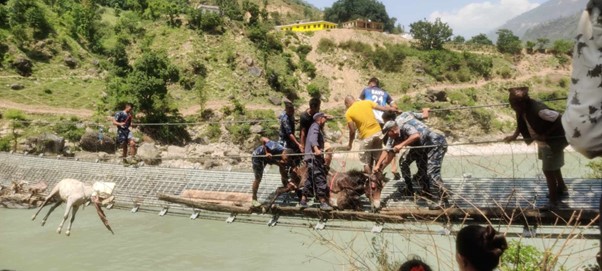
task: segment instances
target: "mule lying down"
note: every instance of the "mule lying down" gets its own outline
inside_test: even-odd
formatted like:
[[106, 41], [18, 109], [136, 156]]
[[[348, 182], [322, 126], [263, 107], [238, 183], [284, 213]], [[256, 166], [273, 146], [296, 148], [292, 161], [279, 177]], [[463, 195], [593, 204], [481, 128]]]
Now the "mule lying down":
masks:
[[[380, 200], [384, 177], [379, 173], [369, 175], [362, 171], [353, 169], [346, 172], [335, 172], [331, 169], [328, 175], [329, 197], [329, 201], [330, 205], [340, 210], [346, 209], [357, 210], [361, 210], [362, 205], [360, 197], [365, 194], [369, 199], [373, 208], [377, 210], [381, 208]], [[274, 202], [281, 194], [291, 192], [303, 187], [305, 178], [306, 170], [303, 166], [295, 170], [288, 187], [281, 187], [277, 189], [274, 196], [268, 206], [267, 212], [269, 212]]]
[[361, 195], [366, 195], [370, 201], [373, 210], [379, 210], [381, 207], [381, 193], [383, 186], [384, 176], [380, 173], [368, 174], [362, 171], [353, 169], [346, 172], [336, 172], [332, 174], [328, 181], [328, 184], [330, 188], [330, 197], [329, 199], [331, 206], [341, 210], [346, 209], [361, 210], [362, 204], [360, 199]]
[[562, 121], [567, 140], [574, 149], [589, 158], [602, 157], [602, 61], [602, 7], [602, 0], [590, 0], [581, 18], [578, 28], [578, 34], [573, 55], [573, 70], [566, 110], [562, 117]]
[[113, 232], [104, 213], [101, 208], [101, 204], [107, 204], [115, 199], [111, 195], [116, 183], [102, 182], [95, 182], [92, 186], [85, 184], [78, 180], [72, 179], [64, 179], [58, 182], [46, 198], [36, 213], [32, 216], [32, 220], [36, 220], [35, 219], [44, 206], [48, 205], [53, 198], [56, 202], [50, 209], [42, 221], [42, 226], [44, 226], [50, 214], [60, 205], [64, 202], [66, 203], [66, 208], [62, 221], [57, 229], [57, 233], [61, 233], [64, 224], [71, 211], [71, 218], [65, 235], [70, 235], [72, 225], [76, 214], [80, 206], [90, 200], [94, 205], [101, 220], [109, 231]]

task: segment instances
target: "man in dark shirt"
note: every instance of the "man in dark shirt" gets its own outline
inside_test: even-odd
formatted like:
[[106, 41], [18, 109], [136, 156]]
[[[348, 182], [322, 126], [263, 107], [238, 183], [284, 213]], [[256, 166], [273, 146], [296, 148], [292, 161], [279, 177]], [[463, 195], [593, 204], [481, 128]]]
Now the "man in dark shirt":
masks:
[[305, 153], [304, 160], [308, 166], [306, 180], [303, 189], [302, 199], [299, 204], [302, 207], [307, 207], [307, 197], [316, 196], [320, 202], [320, 210], [329, 211], [333, 209], [328, 203], [329, 193], [329, 189], [326, 178], [327, 172], [325, 168], [325, 163], [323, 155], [324, 147], [324, 139], [321, 127], [322, 128], [327, 119], [324, 113], [319, 112], [313, 115], [314, 122], [309, 128], [305, 145]]
[[280, 124], [279, 135], [279, 143], [283, 145], [286, 148], [292, 149], [296, 152], [300, 152], [303, 147], [301, 143], [297, 139], [295, 135], [295, 115], [294, 117], [295, 110], [294, 106], [291, 102], [287, 101], [285, 104], [285, 111], [280, 114], [279, 119]]
[[531, 144], [534, 140], [538, 146], [538, 158], [542, 160], [542, 170], [545, 176], [547, 182], [549, 193], [548, 208], [557, 208], [562, 203], [560, 199], [562, 197], [568, 196], [568, 189], [562, 177], [561, 168], [564, 164], [564, 149], [568, 144], [561, 121], [562, 115], [558, 112], [549, 108], [542, 103], [531, 99], [528, 94], [528, 87], [517, 87], [509, 89], [509, 101], [512, 108], [516, 113], [517, 127], [513, 134], [504, 138], [504, 141], [509, 142], [515, 140], [520, 134], [524, 138], [526, 143]]
[[278, 166], [281, 175], [282, 183], [288, 183], [288, 174], [286, 170], [286, 165], [289, 163], [288, 154], [292, 153], [292, 149], [285, 149], [282, 145], [277, 142], [269, 140], [268, 138], [262, 137], [261, 140], [262, 145], [258, 147], [252, 152], [252, 166], [255, 178], [252, 187], [252, 205], [257, 208], [261, 205], [257, 200], [257, 194], [260, 183], [262, 179], [265, 166], [269, 164]]
[[[302, 145], [306, 142], [307, 133], [310, 127], [314, 122], [313, 116], [320, 111], [321, 104], [321, 100], [316, 97], [312, 97], [309, 102], [309, 109], [305, 110], [300, 116], [300, 134], [299, 138]], [[325, 143], [325, 164], [328, 171], [332, 160], [333, 154], [331, 150], [330, 144]], [[326, 115], [328, 120], [332, 116]]]
[[130, 148], [130, 155], [134, 156], [136, 153], [136, 148], [135, 143], [132, 132], [129, 129], [132, 124], [132, 116], [131, 112], [133, 108], [132, 104], [126, 103], [123, 111], [120, 111], [116, 113], [113, 120], [113, 124], [117, 126], [118, 135], [117, 138], [117, 144], [123, 147], [122, 158], [125, 160], [127, 157], [128, 149], [128, 145]]

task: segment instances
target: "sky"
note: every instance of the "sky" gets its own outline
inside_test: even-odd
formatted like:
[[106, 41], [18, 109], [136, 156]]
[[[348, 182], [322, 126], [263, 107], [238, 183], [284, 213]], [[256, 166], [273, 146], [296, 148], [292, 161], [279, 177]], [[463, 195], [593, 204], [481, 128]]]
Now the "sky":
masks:
[[[410, 30], [409, 25], [414, 22], [425, 19], [432, 21], [439, 18], [450, 26], [453, 30], [454, 35], [460, 35], [468, 39], [480, 33], [487, 33], [502, 25], [510, 19], [536, 7], [548, 0], [378, 0], [384, 4], [390, 17], [397, 17], [397, 23], [402, 25], [407, 33]], [[330, 7], [336, 0], [304, 0], [307, 2], [323, 10], [326, 7]]]

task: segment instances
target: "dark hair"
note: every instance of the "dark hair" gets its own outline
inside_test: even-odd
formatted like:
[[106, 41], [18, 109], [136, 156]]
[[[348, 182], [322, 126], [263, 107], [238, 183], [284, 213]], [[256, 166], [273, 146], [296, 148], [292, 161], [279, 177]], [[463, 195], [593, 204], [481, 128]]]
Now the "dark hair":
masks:
[[384, 122], [386, 122], [390, 120], [395, 120], [397, 116], [396, 112], [392, 111], [384, 111], [382, 117]]
[[132, 103], [127, 102], [127, 103], [124, 104], [124, 108], [128, 107], [133, 108], [133, 107]]
[[373, 83], [375, 83], [376, 86], [379, 86], [379, 80], [375, 77], [373, 77], [369, 79], [368, 84]]
[[314, 97], [309, 100], [309, 105], [311, 109], [318, 109], [320, 107], [321, 103], [321, 102], [320, 98], [316, 97]]
[[461, 255], [475, 268], [480, 271], [490, 271], [497, 267], [501, 256], [508, 247], [506, 239], [502, 234], [499, 234], [489, 225], [485, 227], [478, 225], [470, 225], [461, 229], [457, 235], [456, 244], [456, 252]]
[[432, 271], [431, 267], [422, 261], [419, 257], [415, 257], [405, 262], [399, 267], [398, 271]]

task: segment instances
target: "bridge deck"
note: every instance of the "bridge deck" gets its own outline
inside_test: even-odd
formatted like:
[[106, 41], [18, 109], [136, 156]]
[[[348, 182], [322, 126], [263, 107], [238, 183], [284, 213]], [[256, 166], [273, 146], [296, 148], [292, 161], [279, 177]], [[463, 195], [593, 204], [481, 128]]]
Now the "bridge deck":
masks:
[[[24, 180], [33, 183], [43, 180], [47, 182], [50, 190], [62, 178], [75, 178], [86, 182], [103, 181], [116, 182], [115, 193], [117, 206], [128, 208], [138, 205], [142, 208], [157, 211], [167, 206], [171, 209], [191, 210], [189, 207], [157, 200], [157, 194], [163, 194], [179, 196], [185, 190], [197, 190], [217, 192], [250, 194], [253, 177], [252, 172], [235, 172], [169, 168], [144, 166], [137, 168], [114, 164], [46, 158], [16, 154], [0, 153], [0, 183], [8, 184], [12, 181]], [[454, 192], [452, 199], [459, 208], [488, 208], [504, 207], [539, 208], [547, 205], [547, 189], [545, 179], [473, 178], [448, 178], [444, 178], [445, 185]], [[572, 178], [566, 180], [570, 196], [565, 201], [564, 209], [575, 210], [594, 210], [598, 208], [600, 195], [602, 191], [602, 181], [598, 179], [582, 179]], [[395, 191], [404, 184], [400, 181], [389, 181], [383, 191], [383, 198], [388, 198], [387, 207], [394, 207], [426, 208], [424, 204], [402, 196]], [[260, 201], [268, 201], [272, 197], [275, 190], [280, 184], [279, 174], [265, 174], [258, 195]], [[276, 203], [284, 205], [294, 205], [296, 201], [285, 196], [279, 198]], [[369, 209], [368, 202], [364, 198], [364, 208]]]

